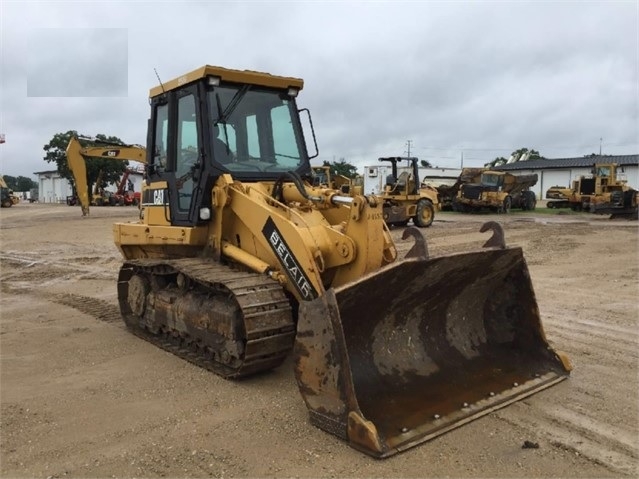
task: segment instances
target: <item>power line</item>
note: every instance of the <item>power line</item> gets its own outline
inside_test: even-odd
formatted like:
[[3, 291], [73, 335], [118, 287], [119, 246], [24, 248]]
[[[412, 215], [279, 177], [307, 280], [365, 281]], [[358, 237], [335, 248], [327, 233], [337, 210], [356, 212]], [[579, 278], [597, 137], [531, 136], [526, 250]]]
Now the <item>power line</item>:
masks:
[[407, 155], [410, 159], [411, 155], [411, 146], [412, 140], [407, 140]]

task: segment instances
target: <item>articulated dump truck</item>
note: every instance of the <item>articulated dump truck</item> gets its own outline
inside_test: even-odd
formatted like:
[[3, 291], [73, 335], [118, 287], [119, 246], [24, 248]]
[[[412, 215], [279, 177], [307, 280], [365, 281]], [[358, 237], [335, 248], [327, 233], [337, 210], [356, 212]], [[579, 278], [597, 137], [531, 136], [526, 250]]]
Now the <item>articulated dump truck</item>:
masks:
[[[346, 195], [326, 184], [314, 184], [310, 160], [318, 154], [310, 113], [297, 107], [296, 98], [303, 86], [302, 79], [205, 66], [150, 90], [151, 110], [146, 150], [146, 172], [139, 221], [114, 224], [114, 241], [124, 257], [117, 284], [119, 302], [124, 322], [132, 333], [225, 378], [240, 378], [277, 367], [292, 353], [296, 380], [314, 425], [347, 441], [351, 446], [378, 458], [388, 457], [568, 378], [570, 367], [568, 358], [550, 348], [543, 330], [528, 270], [521, 248], [506, 248], [499, 224], [484, 225], [490, 238], [483, 249], [440, 257], [429, 257], [426, 240], [418, 228], [407, 228], [403, 234], [413, 248], [401, 259], [383, 217], [383, 204], [376, 196]], [[76, 164], [81, 150], [73, 140], [67, 153]], [[301, 116], [311, 128], [304, 136]], [[314, 143], [311, 156], [305, 137]]]

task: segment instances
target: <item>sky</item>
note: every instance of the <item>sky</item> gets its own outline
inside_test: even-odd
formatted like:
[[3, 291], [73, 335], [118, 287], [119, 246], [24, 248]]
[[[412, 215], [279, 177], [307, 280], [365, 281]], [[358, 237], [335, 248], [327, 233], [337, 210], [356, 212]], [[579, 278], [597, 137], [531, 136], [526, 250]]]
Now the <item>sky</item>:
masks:
[[79, 1], [73, 2], [0, 0], [0, 129], [7, 141], [0, 145], [0, 174], [33, 177], [35, 171], [56, 169], [54, 164], [44, 162], [44, 147], [56, 133], [77, 130], [80, 134], [117, 136], [127, 143], [144, 144], [149, 113], [148, 93], [161, 80], [165, 82], [206, 64], [303, 78], [305, 85], [297, 100], [299, 108], [310, 108], [320, 154], [313, 164], [344, 159], [362, 170], [384, 156], [415, 156], [439, 167], [478, 166], [523, 147], [536, 150], [549, 159], [599, 154], [639, 154], [639, 1], [360, 1]]

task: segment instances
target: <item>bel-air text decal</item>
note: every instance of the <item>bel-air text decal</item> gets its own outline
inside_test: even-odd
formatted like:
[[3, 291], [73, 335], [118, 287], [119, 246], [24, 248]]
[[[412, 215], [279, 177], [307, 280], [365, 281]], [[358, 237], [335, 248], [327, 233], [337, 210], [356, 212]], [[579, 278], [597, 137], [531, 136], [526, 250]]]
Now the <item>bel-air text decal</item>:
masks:
[[298, 291], [304, 300], [310, 300], [314, 299], [319, 295], [294, 256], [272, 219], [269, 216], [263, 228], [262, 232], [268, 241], [272, 249], [285, 269], [287, 274]]

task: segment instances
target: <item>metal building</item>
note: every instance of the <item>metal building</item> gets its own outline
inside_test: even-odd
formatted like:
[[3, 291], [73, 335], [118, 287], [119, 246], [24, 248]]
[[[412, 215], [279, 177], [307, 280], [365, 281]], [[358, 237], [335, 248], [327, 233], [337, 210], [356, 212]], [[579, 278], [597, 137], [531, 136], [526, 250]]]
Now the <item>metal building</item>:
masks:
[[[70, 182], [66, 179], [60, 176], [57, 170], [34, 172], [38, 179], [38, 201], [42, 203], [66, 203], [67, 196], [73, 196], [73, 190]], [[143, 167], [135, 165], [131, 165], [128, 167], [132, 170], [129, 178], [133, 183], [134, 191], [141, 192], [143, 177]], [[108, 190], [114, 192], [118, 189], [116, 185], [109, 185]]]

